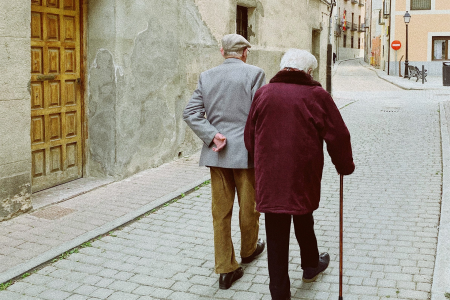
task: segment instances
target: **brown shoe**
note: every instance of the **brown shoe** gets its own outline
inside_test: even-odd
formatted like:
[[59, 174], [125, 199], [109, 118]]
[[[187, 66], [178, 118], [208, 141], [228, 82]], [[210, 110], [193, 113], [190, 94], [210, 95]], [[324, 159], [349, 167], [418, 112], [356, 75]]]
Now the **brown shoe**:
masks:
[[265, 247], [265, 242], [261, 239], [260, 238], [257, 242], [257, 246], [253, 254], [247, 257], [243, 258], [240, 259], [242, 259], [241, 263], [243, 264], [247, 264], [250, 263], [258, 256], [264, 251]]
[[234, 271], [227, 273], [221, 273], [219, 279], [219, 288], [222, 289], [229, 289], [234, 282], [239, 279], [243, 276], [244, 272], [242, 267], [240, 267]]

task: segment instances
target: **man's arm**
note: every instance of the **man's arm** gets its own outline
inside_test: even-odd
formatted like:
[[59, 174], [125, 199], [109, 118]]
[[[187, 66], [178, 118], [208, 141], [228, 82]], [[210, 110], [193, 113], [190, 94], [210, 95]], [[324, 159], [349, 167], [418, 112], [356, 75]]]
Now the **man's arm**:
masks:
[[[187, 105], [183, 113], [183, 119], [199, 138], [209, 147], [219, 132], [205, 117], [205, 108], [203, 100], [202, 91], [202, 86], [201, 75], [200, 77], [197, 89], [195, 90], [191, 99]], [[216, 144], [221, 150], [225, 146], [219, 147], [221, 146]]]
[[252, 83], [252, 101], [253, 101], [256, 91], [261, 87], [266, 84], [265, 74], [263, 70], [261, 68], [260, 70]]
[[254, 99], [251, 106], [249, 113], [244, 131], [244, 140], [245, 146], [250, 156], [250, 157], [254, 159], [254, 155], [255, 135], [255, 127], [257, 119], [257, 100], [259, 93], [258, 93]]

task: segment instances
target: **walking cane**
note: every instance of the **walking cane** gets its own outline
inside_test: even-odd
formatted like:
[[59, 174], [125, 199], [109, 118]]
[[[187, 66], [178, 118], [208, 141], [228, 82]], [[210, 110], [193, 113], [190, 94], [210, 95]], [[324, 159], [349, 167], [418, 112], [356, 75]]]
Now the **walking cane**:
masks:
[[340, 233], [339, 242], [339, 253], [340, 257], [339, 266], [339, 300], [343, 300], [342, 294], [343, 276], [343, 175], [340, 175], [340, 220], [339, 229]]

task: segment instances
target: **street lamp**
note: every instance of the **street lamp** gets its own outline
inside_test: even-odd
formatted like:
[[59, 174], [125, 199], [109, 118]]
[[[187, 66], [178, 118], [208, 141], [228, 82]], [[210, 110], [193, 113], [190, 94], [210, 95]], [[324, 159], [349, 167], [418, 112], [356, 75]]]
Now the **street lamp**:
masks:
[[404, 78], [409, 78], [408, 65], [409, 67], [408, 54], [408, 25], [410, 21], [411, 17], [407, 10], [405, 14], [403, 17], [404, 17], [404, 21], [406, 25], [406, 52], [405, 67]]
[[332, 92], [332, 50], [331, 37], [332, 17], [333, 9], [335, 5], [336, 7], [336, 2], [337, 1], [333, 0], [328, 4], [331, 6], [330, 9], [329, 22], [328, 31], [328, 35], [327, 56], [327, 63], [326, 84], [326, 89], [329, 93], [331, 96]]

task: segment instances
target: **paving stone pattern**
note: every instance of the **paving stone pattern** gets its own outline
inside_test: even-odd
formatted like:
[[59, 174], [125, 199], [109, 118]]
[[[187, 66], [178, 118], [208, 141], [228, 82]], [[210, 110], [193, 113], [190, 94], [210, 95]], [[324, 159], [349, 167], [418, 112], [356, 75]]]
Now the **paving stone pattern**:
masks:
[[36, 257], [49, 250], [116, 219], [190, 183], [208, 175], [209, 169], [198, 167], [198, 154], [188, 157], [161, 166], [157, 168], [144, 171], [122, 181], [116, 182], [55, 205], [43, 208], [33, 213], [22, 215], [8, 221], [0, 222], [0, 273]]
[[[359, 91], [335, 91], [336, 102], [347, 105], [341, 112], [351, 132], [356, 170], [353, 175], [344, 177], [345, 226], [344, 247], [344, 300], [412, 299], [416, 300], [429, 299], [435, 258], [440, 208], [441, 182], [441, 164], [439, 107], [437, 98], [432, 91], [404, 91], [396, 89], [383, 91], [384, 84], [357, 66], [350, 62], [341, 66], [354, 74], [354, 85], [358, 83], [358, 77], [364, 75], [364, 80], [373, 80], [372, 85], [381, 84], [378, 93]], [[218, 290], [218, 276], [214, 273], [213, 238], [210, 202], [210, 186], [205, 186], [174, 203], [116, 231], [110, 236], [104, 237], [65, 259], [52, 264], [0, 292], [0, 299], [169, 299], [173, 300], [208, 299], [270, 299], [266, 252], [257, 260], [246, 266], [244, 276], [228, 290]], [[320, 251], [328, 251], [331, 257], [330, 267], [313, 283], [303, 284], [298, 245], [292, 232], [291, 238], [290, 265], [291, 291], [294, 299], [334, 300], [338, 298], [338, 234], [339, 178], [327, 155], [323, 177], [321, 206], [315, 213], [315, 227]], [[128, 205], [147, 195], [150, 191], [143, 192], [144, 183], [121, 189], [107, 190], [111, 198]], [[237, 218], [238, 210], [235, 206], [232, 225], [235, 250], [238, 255], [240, 238]], [[87, 194], [83, 199], [87, 201], [94, 199], [98, 193]], [[260, 236], [264, 237], [264, 216], [262, 216]], [[86, 225], [96, 219], [85, 215]]]

